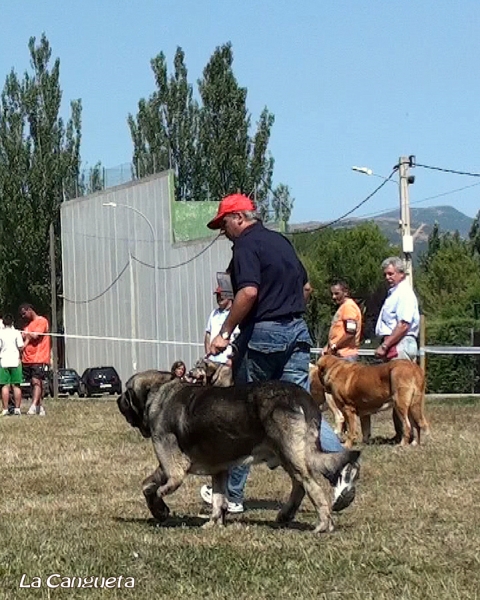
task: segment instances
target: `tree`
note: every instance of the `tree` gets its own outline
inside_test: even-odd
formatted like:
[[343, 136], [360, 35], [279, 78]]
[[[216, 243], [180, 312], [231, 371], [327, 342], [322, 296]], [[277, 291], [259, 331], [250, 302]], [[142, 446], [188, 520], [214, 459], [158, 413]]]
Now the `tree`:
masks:
[[423, 271], [427, 272], [432, 261], [441, 246], [441, 235], [438, 222], [435, 222], [431, 233], [428, 238], [428, 244], [427, 251], [419, 257], [419, 266]]
[[480, 272], [477, 259], [472, 254], [469, 242], [461, 239], [454, 234], [444, 233], [438, 237], [439, 246], [429, 261], [427, 269], [420, 270], [416, 277], [416, 287], [419, 293], [423, 309], [427, 317], [451, 318], [456, 317], [473, 317], [473, 304], [480, 291]]
[[279, 222], [287, 223], [289, 222], [294, 202], [294, 199], [291, 195], [289, 186], [281, 183], [278, 184], [273, 193], [272, 202], [271, 202], [274, 215], [274, 221]]
[[334, 279], [343, 279], [348, 283], [352, 296], [363, 307], [364, 317], [364, 328], [366, 336], [370, 336], [382, 302], [385, 295], [381, 266], [382, 260], [398, 251], [397, 247], [393, 249], [376, 224], [366, 222], [352, 228], [338, 229], [327, 228], [323, 230], [292, 235], [292, 241], [305, 267], [314, 290], [308, 309], [307, 317], [310, 327], [317, 339], [317, 343], [325, 342], [334, 308], [331, 300], [330, 287]]
[[129, 115], [128, 120], [134, 147], [133, 158], [136, 175], [140, 177], [172, 167], [175, 172], [175, 196], [177, 200], [219, 200], [227, 194], [240, 190], [250, 196], [255, 195], [260, 210], [268, 214], [268, 200], [273, 172], [274, 161], [267, 149], [274, 117], [266, 108], [261, 113], [254, 135], [250, 136], [251, 116], [246, 106], [247, 90], [239, 85], [233, 72], [233, 55], [231, 43], [216, 48], [204, 70], [202, 78], [198, 82], [199, 103], [193, 96], [193, 87], [188, 81], [184, 51], [178, 47], [175, 56], [173, 73], [169, 78], [165, 55], [161, 53], [151, 61], [157, 89], [149, 98], [139, 100], [137, 116]]
[[60, 87], [60, 62], [58, 58], [51, 64], [51, 48], [46, 36], [42, 35], [39, 44], [33, 36], [29, 42], [31, 72], [26, 72], [21, 81], [13, 69], [7, 77], [0, 99], [0, 220], [2, 231], [0, 238], [0, 280], [2, 284], [1, 301], [4, 309], [15, 310], [21, 301], [33, 301], [41, 311], [48, 311], [50, 294], [49, 251], [48, 234], [50, 223], [54, 224], [57, 243], [57, 281], [61, 280], [59, 207], [63, 200], [77, 195], [79, 177], [81, 128], [81, 104], [79, 100], [71, 102], [71, 116], [66, 125], [60, 115], [62, 93]]
[[472, 245], [472, 249], [475, 254], [480, 257], [480, 209], [476, 215], [473, 221], [469, 234], [469, 239]]

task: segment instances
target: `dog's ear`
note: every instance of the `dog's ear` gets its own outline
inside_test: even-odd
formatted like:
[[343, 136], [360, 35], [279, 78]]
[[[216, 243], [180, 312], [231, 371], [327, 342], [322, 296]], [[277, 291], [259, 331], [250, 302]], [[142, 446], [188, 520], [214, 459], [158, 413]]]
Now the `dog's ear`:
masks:
[[138, 427], [138, 423], [141, 418], [138, 408], [135, 403], [133, 396], [133, 392], [130, 388], [126, 388], [123, 394], [120, 395], [117, 400], [117, 404], [120, 411], [126, 419], [130, 425], [134, 427]]

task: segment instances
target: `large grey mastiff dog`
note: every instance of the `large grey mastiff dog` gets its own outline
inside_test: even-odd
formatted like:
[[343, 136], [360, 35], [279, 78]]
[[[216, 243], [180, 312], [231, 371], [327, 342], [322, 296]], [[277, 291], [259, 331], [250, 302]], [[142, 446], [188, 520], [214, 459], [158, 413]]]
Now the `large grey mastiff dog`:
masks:
[[231, 466], [250, 463], [267, 462], [271, 468], [281, 465], [291, 478], [292, 488], [289, 499], [277, 515], [277, 522], [284, 523], [293, 520], [306, 492], [314, 507], [318, 517], [315, 533], [333, 531], [330, 506], [318, 481], [325, 476], [340, 472], [345, 465], [358, 459], [360, 452], [348, 450], [337, 453], [324, 454], [319, 446], [318, 435], [321, 413], [308, 392], [295, 384], [275, 381], [220, 387], [210, 384], [215, 378], [215, 366], [200, 385], [175, 380], [165, 383], [165, 377], [156, 370], [136, 374], [127, 381], [125, 391], [118, 399], [118, 407], [131, 426], [137, 427], [145, 438], [151, 437], [159, 466], [143, 483], [143, 492], [150, 511], [157, 520], [162, 521], [168, 517], [169, 509], [162, 498], [178, 489], [188, 474], [212, 475], [213, 492], [212, 514], [208, 525], [224, 525], [227, 507], [226, 488], [228, 470]]

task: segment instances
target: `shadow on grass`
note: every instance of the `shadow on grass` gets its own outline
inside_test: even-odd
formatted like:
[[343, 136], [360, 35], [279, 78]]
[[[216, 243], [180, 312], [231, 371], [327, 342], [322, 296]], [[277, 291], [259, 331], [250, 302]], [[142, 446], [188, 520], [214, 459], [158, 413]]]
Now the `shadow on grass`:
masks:
[[263, 499], [250, 499], [244, 503], [247, 510], [281, 510], [282, 504], [280, 501]]
[[115, 517], [113, 520], [120, 523], [128, 523], [145, 525], [156, 528], [200, 528], [208, 521], [208, 517], [204, 517], [184, 515], [174, 515], [168, 517], [164, 522], [160, 522], [152, 518], [133, 518]]
[[[184, 515], [173, 515], [163, 522], [159, 522], [152, 518], [131, 518], [115, 517], [113, 520], [119, 523], [127, 523], [143, 525], [157, 529], [195, 528], [199, 529], [208, 522], [208, 517], [204, 517]], [[283, 524], [276, 523], [275, 520], [268, 520], [253, 518], [249, 518], [248, 512], [240, 515], [227, 515], [226, 527], [236, 524], [240, 524], [246, 526], [256, 526], [276, 530], [284, 529], [302, 531], [313, 531], [314, 526], [310, 523], [295, 521], [289, 523]]]
[[399, 445], [399, 441], [396, 437], [378, 436], [374, 436], [376, 437], [372, 437], [367, 443], [366, 446], [387, 445], [393, 446], [398, 445]]

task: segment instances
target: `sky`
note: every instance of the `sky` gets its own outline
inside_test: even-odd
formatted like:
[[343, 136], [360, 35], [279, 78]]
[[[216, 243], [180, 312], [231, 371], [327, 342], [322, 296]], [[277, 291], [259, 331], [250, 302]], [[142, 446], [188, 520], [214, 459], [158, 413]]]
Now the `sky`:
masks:
[[[265, 105], [276, 116], [269, 147], [275, 160], [274, 183], [288, 184], [295, 199], [291, 223], [334, 220], [354, 207], [378, 186], [402, 156], [415, 155], [418, 164], [480, 174], [478, 150], [480, 138], [480, 2], [476, 0], [402, 0], [334, 0], [138, 0], [134, 2], [115, 0], [3, 0], [0, 21], [0, 77], [2, 81], [13, 67], [20, 74], [29, 69], [28, 39], [46, 33], [55, 57], [60, 57], [64, 116], [68, 116], [70, 100], [83, 99], [82, 164], [86, 168], [100, 161], [108, 169], [132, 160], [132, 143], [126, 120], [129, 113], [136, 113], [138, 101], [155, 90], [149, 61], [163, 50], [171, 68], [176, 47], [183, 47], [191, 83], [195, 83], [216, 47], [230, 40], [234, 50], [234, 72], [240, 84], [248, 89], [247, 103], [254, 123]], [[413, 207], [451, 205], [473, 218], [480, 206], [480, 179], [416, 167], [409, 197]], [[398, 185], [389, 182], [352, 216], [370, 215], [399, 207]], [[368, 167], [375, 175], [369, 176], [353, 171], [352, 166]]]

